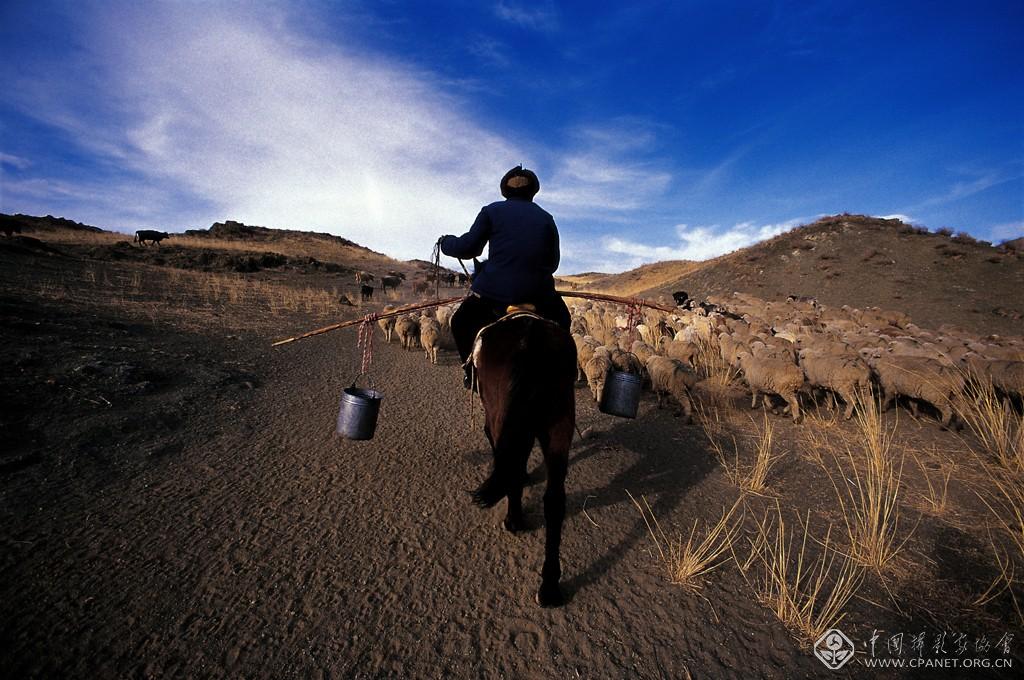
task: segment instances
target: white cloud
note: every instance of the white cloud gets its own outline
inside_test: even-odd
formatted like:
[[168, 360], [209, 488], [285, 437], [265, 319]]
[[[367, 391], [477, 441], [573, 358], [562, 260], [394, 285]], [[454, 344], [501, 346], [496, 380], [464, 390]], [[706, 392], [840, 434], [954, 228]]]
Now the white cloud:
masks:
[[29, 160], [18, 156], [2, 152], [0, 152], [0, 164], [5, 164], [13, 167], [17, 169], [23, 169], [27, 168], [32, 164]]
[[810, 221], [804, 217], [779, 223], [759, 225], [752, 222], [739, 223], [730, 228], [722, 228], [717, 225], [692, 227], [682, 224], [676, 226], [675, 231], [679, 242], [660, 245], [653, 245], [636, 241], [620, 236], [606, 236], [600, 239], [600, 248], [587, 250], [585, 246], [567, 253], [565, 271], [602, 271], [611, 273], [625, 271], [647, 263], [669, 260], [707, 260], [768, 239]]
[[1015, 239], [1024, 236], [1024, 221], [1011, 222], [995, 225], [989, 229], [989, 239], [994, 243]]
[[535, 2], [528, 5], [508, 0], [500, 0], [495, 6], [494, 11], [496, 15], [503, 20], [521, 27], [533, 30], [548, 32], [558, 30], [558, 16], [553, 6], [549, 3]]
[[646, 164], [610, 159], [596, 153], [564, 155], [552, 169], [550, 182], [541, 186], [554, 185], [550, 190], [545, 189], [538, 200], [557, 209], [561, 215], [574, 218], [600, 216], [604, 218], [614, 217], [606, 213], [638, 210], [649, 206], [653, 200], [662, 195], [671, 181], [671, 175]]
[[912, 225], [917, 223], [917, 220], [907, 215], [897, 213], [893, 214], [880, 216], [880, 219], [897, 219], [906, 224], [910, 224]]
[[[176, 221], [192, 206], [172, 205], [171, 194], [205, 207], [206, 220], [229, 218], [260, 225], [330, 231], [398, 257], [426, 257], [439, 234], [465, 231], [482, 204], [497, 199], [497, 178], [526, 153], [476, 123], [432, 75], [379, 56], [347, 52], [288, 30], [284, 17], [221, 12], [209, 5], [170, 4], [118, 16], [91, 16], [82, 29], [92, 57], [64, 72], [55, 97], [43, 95], [21, 104], [105, 158], [139, 177], [106, 189], [128, 208], [119, 214], [154, 224], [185, 227]], [[65, 200], [79, 193], [86, 202], [92, 182], [65, 179], [50, 187]], [[25, 201], [45, 195], [45, 186], [38, 182], [8, 187], [10, 197]], [[148, 211], [137, 203], [139, 181], [166, 194]], [[101, 105], [110, 109], [103, 116], [89, 115]]]
[[1008, 173], [998, 170], [976, 171], [964, 170], [962, 172], [973, 174], [974, 178], [964, 181], [957, 181], [946, 191], [942, 194], [927, 198], [911, 208], [916, 211], [957, 201], [977, 194], [1004, 183], [1020, 179], [1020, 173]]
[[542, 193], [538, 200], [556, 210], [560, 217], [595, 219], [614, 222], [624, 220], [626, 213], [649, 208], [663, 197], [673, 178], [672, 174], [664, 168], [665, 161], [636, 160], [648, 156], [656, 141], [656, 127], [641, 120], [618, 119], [598, 124], [588, 124], [569, 131], [569, 145], [554, 156], [548, 179], [542, 177]]

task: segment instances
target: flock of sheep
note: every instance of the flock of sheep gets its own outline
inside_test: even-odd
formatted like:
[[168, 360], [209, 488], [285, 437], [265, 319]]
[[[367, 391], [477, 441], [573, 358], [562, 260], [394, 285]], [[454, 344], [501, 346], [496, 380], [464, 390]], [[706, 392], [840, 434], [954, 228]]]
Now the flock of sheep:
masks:
[[[800, 395], [814, 397], [825, 391], [845, 403], [844, 418], [851, 418], [857, 399], [877, 390], [884, 411], [900, 396], [916, 414], [920, 401], [935, 409], [944, 427], [955, 425], [957, 400], [966, 398], [969, 384], [991, 385], [1000, 397], [1020, 407], [1024, 386], [1024, 337], [979, 336], [949, 327], [932, 332], [914, 325], [906, 314], [878, 309], [830, 308], [804, 297], [772, 302], [736, 293], [698, 305], [689, 302], [668, 313], [647, 308], [631, 316], [624, 305], [588, 301], [572, 305], [571, 331], [577, 347], [579, 378], [585, 379], [596, 402], [600, 402], [608, 374], [612, 369], [639, 375], [658, 398], [659, 407], [667, 396], [678, 403], [686, 420], [692, 418], [692, 395], [697, 384], [715, 374], [746, 385], [755, 408], [760, 398], [780, 400], [796, 424], [802, 421]], [[449, 323], [453, 308], [447, 305], [434, 311], [378, 321], [389, 343], [395, 334], [406, 349], [421, 347], [431, 362], [436, 364], [438, 349], [453, 347]]]
[[[445, 305], [432, 310], [425, 310], [421, 312], [382, 318], [378, 320], [378, 324], [384, 335], [387, 342], [391, 342], [396, 335], [403, 349], [411, 350], [422, 347], [428, 360], [433, 364], [437, 364], [439, 349], [453, 349], [455, 345], [450, 326], [450, 319], [455, 309], [455, 305]], [[394, 306], [385, 306], [381, 313], [387, 313], [394, 310]]]
[[936, 333], [917, 327], [905, 314], [877, 309], [829, 308], [811, 299], [792, 297], [783, 302], [771, 302], [737, 292], [728, 298], [710, 299], [707, 304], [680, 306], [674, 314], [644, 311], [642, 322], [629, 330], [629, 318], [623, 307], [589, 303], [573, 307], [573, 336], [577, 345], [581, 370], [598, 402], [609, 367], [644, 374], [657, 394], [675, 397], [687, 418], [692, 411], [691, 392], [697, 383], [722, 368], [747, 385], [755, 408], [760, 397], [781, 399], [796, 424], [801, 421], [800, 394], [812, 396], [824, 391], [845, 402], [844, 418], [850, 418], [858, 398], [877, 389], [884, 410], [902, 396], [916, 415], [919, 401], [936, 409], [945, 428], [953, 424], [957, 400], [965, 397], [968, 383], [992, 385], [998, 395], [1020, 406], [1024, 385], [1024, 338], [974, 335], [946, 327]]

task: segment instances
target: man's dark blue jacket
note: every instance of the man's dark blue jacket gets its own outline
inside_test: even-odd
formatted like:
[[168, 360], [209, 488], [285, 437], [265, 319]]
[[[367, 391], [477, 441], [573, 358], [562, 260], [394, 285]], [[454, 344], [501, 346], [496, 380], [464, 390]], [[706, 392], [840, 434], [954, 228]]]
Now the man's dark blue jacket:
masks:
[[553, 295], [555, 289], [553, 275], [558, 266], [560, 257], [558, 232], [553, 217], [539, 206], [527, 199], [512, 198], [484, 206], [469, 231], [460, 237], [448, 235], [440, 240], [440, 249], [446, 256], [468, 259], [479, 256], [489, 240], [489, 257], [483, 270], [474, 276], [472, 290], [481, 296], [506, 304], [542, 301]]

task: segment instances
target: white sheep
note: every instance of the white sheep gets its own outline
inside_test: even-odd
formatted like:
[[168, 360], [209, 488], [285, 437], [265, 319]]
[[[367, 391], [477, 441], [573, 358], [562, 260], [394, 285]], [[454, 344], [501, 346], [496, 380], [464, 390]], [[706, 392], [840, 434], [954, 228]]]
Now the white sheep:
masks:
[[404, 349], [415, 349], [419, 341], [420, 324], [417, 318], [413, 316], [408, 315], [399, 317], [395, 323], [395, 330]]
[[667, 357], [679, 360], [691, 366], [694, 366], [694, 358], [699, 354], [699, 346], [695, 343], [690, 341], [679, 339], [668, 339], [667, 337], [662, 339], [660, 346], [661, 354]]
[[643, 365], [635, 354], [629, 351], [625, 351], [618, 347], [613, 348], [609, 348], [609, 355], [614, 369], [623, 372], [638, 376], [643, 374]]
[[443, 333], [442, 326], [436, 319], [425, 317], [420, 320], [420, 326], [419, 339], [426, 356], [431, 363], [437, 365], [438, 353], [442, 340]]
[[643, 364], [645, 364], [649, 358], [657, 353], [655, 349], [641, 340], [635, 340], [631, 345], [630, 350], [639, 360]]
[[679, 404], [686, 422], [690, 422], [692, 418], [692, 403], [688, 392], [698, 383], [700, 377], [681, 361], [662, 356], [654, 355], [649, 358], [646, 364], [646, 369], [651, 381], [652, 390], [658, 395], [658, 407], [661, 407], [665, 396], [669, 396], [675, 399]]
[[803, 371], [791, 361], [770, 356], [757, 357], [744, 350], [738, 350], [736, 360], [752, 392], [752, 408], [756, 408], [759, 396], [763, 394], [775, 394], [787, 401], [794, 423], [798, 424], [802, 421], [797, 394], [804, 384]]
[[[384, 334], [386, 342], [390, 343], [393, 337], [396, 320], [396, 317], [392, 316], [393, 317], [382, 318], [378, 319], [378, 325]], [[393, 311], [395, 308], [389, 305], [384, 307], [383, 313], [387, 313]]]
[[601, 346], [599, 342], [591, 336], [583, 336], [576, 334], [572, 336], [577, 348], [577, 379], [585, 379], [585, 367], [597, 348]]
[[990, 359], [970, 352], [962, 357], [960, 363], [970, 379], [980, 385], [991, 384], [997, 393], [1004, 398], [1020, 400], [1024, 399], [1024, 361], [997, 359]]
[[799, 352], [800, 365], [808, 384], [828, 390], [842, 398], [846, 405], [843, 418], [848, 419], [852, 417], [854, 404], [859, 395], [869, 394], [871, 383], [871, 371], [867, 364], [858, 355], [850, 353], [833, 353], [804, 349]]
[[913, 415], [917, 416], [917, 400], [925, 401], [940, 411], [942, 427], [947, 428], [953, 424], [954, 413], [953, 402], [963, 391], [965, 386], [963, 375], [958, 369], [948, 367], [931, 358], [888, 353], [877, 349], [862, 350], [862, 355], [877, 377], [882, 393], [882, 409], [887, 411], [897, 396], [901, 395], [911, 399], [910, 404]]
[[450, 321], [454, 311], [453, 307], [447, 306], [437, 308], [436, 315], [437, 320], [443, 328], [445, 327], [450, 328]]
[[612, 364], [610, 356], [606, 349], [602, 347], [596, 348], [591, 357], [586, 363], [583, 368], [586, 379], [595, 401], [595, 402], [600, 403], [608, 373], [612, 369]]

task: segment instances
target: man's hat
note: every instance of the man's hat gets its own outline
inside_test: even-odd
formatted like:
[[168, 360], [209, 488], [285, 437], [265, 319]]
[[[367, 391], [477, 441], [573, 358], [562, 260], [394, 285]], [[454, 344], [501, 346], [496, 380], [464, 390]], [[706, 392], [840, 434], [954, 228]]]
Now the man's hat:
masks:
[[507, 172], [503, 177], [500, 183], [501, 195], [506, 198], [520, 198], [531, 200], [538, 192], [540, 188], [540, 183], [535, 173], [528, 169], [523, 169], [522, 165], [518, 165]]

